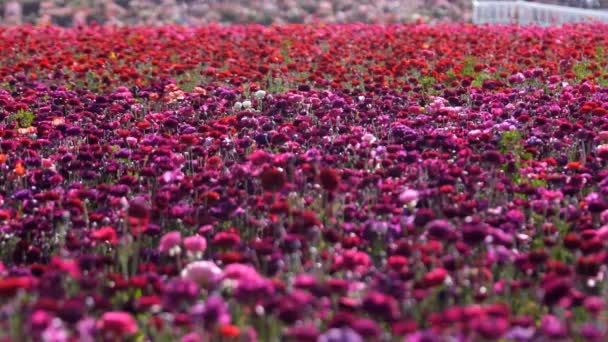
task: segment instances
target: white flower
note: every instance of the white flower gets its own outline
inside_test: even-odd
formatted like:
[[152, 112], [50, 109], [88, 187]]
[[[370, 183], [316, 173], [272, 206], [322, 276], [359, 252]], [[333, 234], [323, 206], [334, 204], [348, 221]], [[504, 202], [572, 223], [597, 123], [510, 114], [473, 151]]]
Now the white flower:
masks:
[[252, 107], [252, 102], [248, 100], [244, 101], [242, 103], [243, 108], [248, 109]]
[[259, 90], [254, 93], [254, 97], [258, 100], [260, 100], [264, 98], [266, 94], [267, 93], [263, 90]]

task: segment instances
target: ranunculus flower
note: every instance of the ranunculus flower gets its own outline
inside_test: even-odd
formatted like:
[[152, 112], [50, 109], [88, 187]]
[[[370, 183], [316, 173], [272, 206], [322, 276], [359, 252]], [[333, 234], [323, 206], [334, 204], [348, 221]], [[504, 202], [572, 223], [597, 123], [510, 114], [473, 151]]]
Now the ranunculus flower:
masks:
[[319, 176], [320, 184], [326, 191], [333, 192], [338, 188], [340, 182], [340, 178], [338, 176], [337, 172], [333, 169], [326, 168], [321, 170]]
[[438, 219], [432, 221], [428, 223], [426, 229], [430, 238], [438, 240], [450, 240], [455, 237], [454, 228], [452, 224], [448, 220]]
[[103, 242], [107, 242], [112, 245], [116, 245], [118, 242], [117, 234], [114, 228], [113, 227], [109, 227], [105, 226], [91, 232], [91, 238], [98, 241]]
[[168, 254], [172, 255], [179, 254], [179, 246], [182, 240], [181, 233], [178, 231], [174, 231], [167, 233], [161, 237], [158, 247], [159, 252]]
[[604, 160], [608, 159], [608, 144], [604, 144], [597, 146], [596, 151], [597, 154], [600, 159]]
[[185, 237], [183, 242], [185, 250], [187, 251], [194, 254], [198, 253], [200, 254], [204, 253], [207, 247], [207, 242], [205, 238], [199, 235], [192, 235], [194, 236]]
[[322, 334], [318, 337], [317, 341], [320, 342], [363, 342], [363, 338], [356, 332], [353, 329], [346, 327], [342, 328], [333, 328]]
[[406, 189], [400, 193], [399, 198], [400, 202], [404, 204], [409, 205], [415, 206], [418, 200], [420, 195], [418, 191], [413, 189]]
[[181, 271], [181, 276], [192, 280], [202, 287], [208, 289], [214, 288], [217, 284], [223, 277], [223, 272], [216, 264], [211, 261], [196, 261], [189, 264]]
[[28, 290], [32, 288], [36, 282], [33, 277], [23, 276], [13, 276], [0, 279], [0, 297], [11, 297], [15, 295], [19, 290]]
[[261, 183], [262, 187], [265, 191], [274, 192], [278, 192], [283, 188], [287, 181], [287, 179], [284, 172], [277, 168], [273, 167], [267, 169], [262, 172], [261, 177]]
[[541, 326], [540, 328], [543, 333], [548, 337], [552, 339], [556, 339], [563, 338], [567, 336], [567, 332], [565, 324], [556, 317], [552, 315], [547, 315], [542, 318], [541, 322]]
[[444, 282], [448, 275], [448, 271], [442, 268], [437, 268], [429, 272], [423, 277], [424, 285], [428, 287], [432, 287], [440, 285]]
[[133, 335], [138, 332], [138, 325], [136, 321], [130, 313], [118, 311], [105, 312], [97, 322], [97, 328], [103, 336], [112, 336], [115, 338], [124, 338], [128, 336]]
[[137, 199], [130, 202], [127, 209], [128, 219], [132, 234], [136, 235], [144, 231], [150, 219], [150, 210], [148, 205], [141, 199]]

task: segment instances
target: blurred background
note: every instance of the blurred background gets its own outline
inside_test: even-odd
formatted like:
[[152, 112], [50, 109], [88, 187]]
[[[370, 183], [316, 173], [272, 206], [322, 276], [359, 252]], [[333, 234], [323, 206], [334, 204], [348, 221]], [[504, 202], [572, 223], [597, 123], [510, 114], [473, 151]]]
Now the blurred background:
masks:
[[[167, 24], [200, 25], [211, 23], [241, 24], [248, 23], [270, 24], [323, 22], [328, 23], [345, 22], [390, 23], [422, 21], [427, 23], [462, 21], [467, 22], [472, 20], [473, 1], [469, 0], [275, 0], [86, 0], [0, 0], [3, 11], [0, 25], [18, 25], [22, 24], [72, 26], [95, 23], [102, 25], [160, 25]], [[608, 0], [546, 0], [533, 2], [548, 4], [597, 9], [608, 8]]]

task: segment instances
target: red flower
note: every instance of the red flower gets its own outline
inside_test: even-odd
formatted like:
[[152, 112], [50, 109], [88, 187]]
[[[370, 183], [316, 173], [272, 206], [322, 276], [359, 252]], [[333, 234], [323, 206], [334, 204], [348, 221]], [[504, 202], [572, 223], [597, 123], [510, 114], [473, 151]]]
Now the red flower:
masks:
[[27, 290], [31, 289], [35, 283], [35, 279], [31, 277], [23, 276], [17, 276], [15, 277], [9, 277], [0, 279], [0, 297], [5, 298], [14, 296], [19, 289]]
[[191, 134], [185, 134], [181, 136], [180, 137], [180, 142], [186, 145], [191, 146], [197, 144], [199, 140], [195, 135]]
[[131, 233], [136, 235], [144, 231], [149, 222], [150, 216], [149, 208], [147, 204], [141, 200], [134, 200], [129, 203], [128, 212], [127, 210], [129, 224], [131, 228]]
[[576, 269], [577, 273], [583, 276], [592, 277], [596, 276], [600, 270], [600, 261], [598, 257], [594, 255], [589, 256], [581, 256], [577, 261]]
[[336, 190], [338, 188], [340, 181], [336, 171], [333, 169], [324, 169], [320, 171], [319, 177], [321, 186], [327, 191], [332, 192]]
[[399, 255], [394, 255], [388, 258], [388, 266], [394, 270], [399, 271], [403, 269], [407, 264], [408, 261], [407, 258]]
[[436, 268], [425, 275], [423, 279], [424, 285], [427, 287], [434, 287], [443, 284], [448, 275], [448, 271], [442, 268]]
[[229, 324], [224, 324], [226, 325], [222, 325], [219, 329], [219, 333], [222, 337], [227, 338], [235, 338], [239, 336], [240, 334], [240, 330], [237, 326]]
[[116, 245], [118, 241], [117, 236], [117, 234], [114, 228], [110, 227], [102, 227], [99, 229], [91, 232], [91, 238], [98, 241], [111, 243], [109, 244], [113, 245]]
[[226, 231], [224, 232], [220, 232], [215, 235], [212, 242], [214, 246], [217, 246], [227, 248], [232, 247], [239, 244], [241, 240], [239, 235], [238, 234], [233, 232]]

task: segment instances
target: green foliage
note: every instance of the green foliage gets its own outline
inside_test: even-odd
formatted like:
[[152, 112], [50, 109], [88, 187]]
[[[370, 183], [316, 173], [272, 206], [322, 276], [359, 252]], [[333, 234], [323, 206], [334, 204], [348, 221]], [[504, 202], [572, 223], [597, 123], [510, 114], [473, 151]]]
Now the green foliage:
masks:
[[288, 39], [284, 41], [281, 47], [281, 53], [284, 63], [288, 64], [292, 62], [292, 60], [289, 55], [289, 53], [290, 49], [293, 44], [294, 43], [290, 40]]
[[446, 72], [446, 76], [448, 77], [448, 81], [452, 81], [457, 79], [457, 74], [452, 70], [450, 70]]
[[534, 187], [545, 187], [547, 186], [547, 182], [545, 180], [541, 179], [534, 179], [530, 181], [530, 184]]
[[580, 81], [592, 75], [592, 71], [589, 68], [589, 64], [591, 64], [587, 61], [580, 61], [573, 64], [573, 71], [575, 75], [577, 81]]
[[435, 78], [434, 78], [430, 76], [425, 76], [420, 79], [420, 83], [424, 88], [428, 88], [433, 86], [436, 82]]
[[472, 83], [472, 86], [476, 87], [480, 87], [482, 86], [484, 81], [487, 80], [491, 79], [493, 78], [491, 74], [485, 72], [481, 72], [481, 73], [476, 74], [475, 78]]
[[[523, 180], [518, 170], [522, 167], [522, 160], [530, 160], [534, 157], [531, 154], [526, 152], [521, 141], [523, 137], [522, 133], [517, 130], [513, 130], [504, 132], [498, 145], [500, 152], [504, 154], [511, 153], [514, 157], [517, 170], [509, 175], [513, 182], [520, 185]], [[532, 180], [532, 186], [543, 186], [547, 184], [541, 180]], [[505, 164], [502, 168], [503, 171], [507, 171], [507, 165]], [[521, 194], [525, 199], [525, 195]]]
[[510, 131], [504, 132], [499, 143], [500, 152], [504, 154], [504, 153], [513, 152], [518, 156], [523, 154], [523, 146], [521, 145], [522, 133], [517, 130], [512, 130]]
[[474, 67], [476, 63], [476, 59], [472, 56], [467, 56], [464, 61], [464, 65], [461, 74], [466, 77], [466, 76], [475, 77], [476, 71], [475, 73]]
[[603, 46], [599, 45], [598, 45], [595, 50], [595, 58], [598, 63], [600, 63], [604, 61], [606, 56], [605, 50]]
[[9, 120], [13, 122], [17, 125], [18, 128], [23, 128], [30, 127], [32, 124], [34, 120], [35, 116], [33, 112], [20, 109], [19, 111], [9, 116]]

